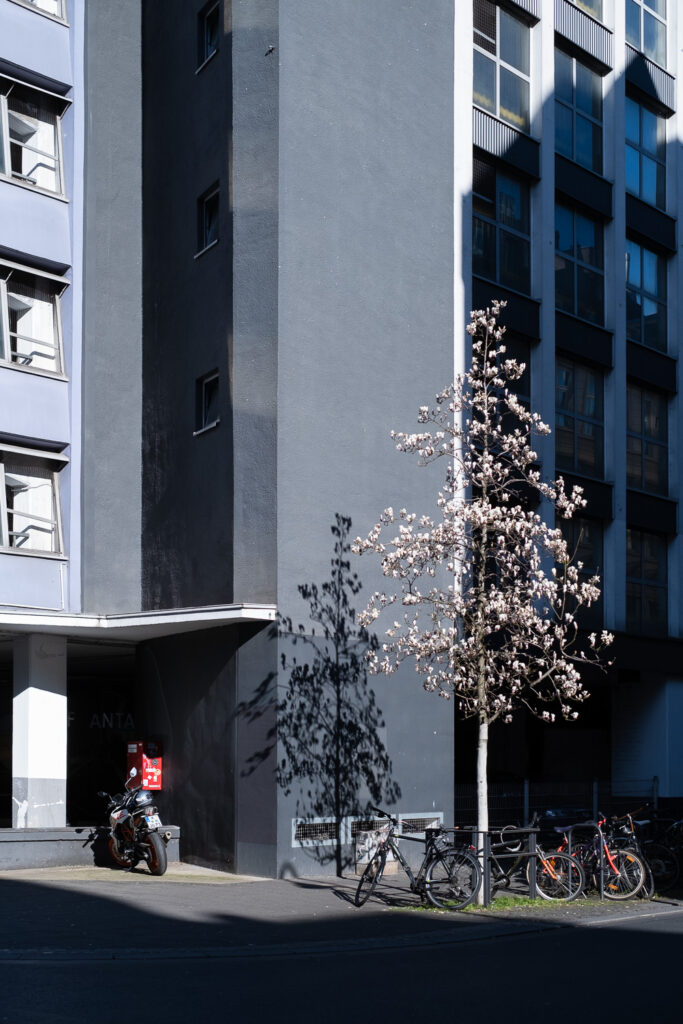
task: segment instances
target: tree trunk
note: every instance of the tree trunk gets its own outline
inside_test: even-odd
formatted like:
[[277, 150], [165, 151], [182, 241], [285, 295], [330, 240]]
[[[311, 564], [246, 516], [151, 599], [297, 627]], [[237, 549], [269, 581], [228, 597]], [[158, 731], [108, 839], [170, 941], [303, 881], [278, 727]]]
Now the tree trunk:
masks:
[[[487, 764], [488, 742], [488, 720], [485, 714], [480, 713], [477, 752], [477, 815], [478, 843], [480, 850], [483, 846], [484, 833], [488, 831], [489, 826], [488, 811]], [[479, 904], [483, 904], [483, 884], [476, 899]], [[486, 870], [486, 866], [483, 862], [483, 855], [481, 861], [482, 872]]]

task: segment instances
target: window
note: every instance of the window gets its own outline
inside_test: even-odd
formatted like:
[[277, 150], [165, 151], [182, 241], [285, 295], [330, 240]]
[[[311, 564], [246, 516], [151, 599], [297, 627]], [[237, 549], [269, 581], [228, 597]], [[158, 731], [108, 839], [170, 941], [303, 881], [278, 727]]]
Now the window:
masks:
[[473, 171], [473, 273], [510, 288], [528, 294], [530, 290], [530, 211], [529, 188], [525, 183], [498, 170], [489, 162], [475, 157]]
[[626, 41], [662, 67], [666, 67], [666, 0], [626, 0]]
[[198, 249], [199, 253], [217, 242], [219, 238], [219, 193], [218, 186], [214, 184], [198, 201]]
[[599, 371], [558, 357], [556, 365], [556, 464], [558, 468], [594, 477], [602, 477], [604, 469], [604, 427], [603, 376]]
[[626, 619], [628, 632], [661, 635], [667, 633], [667, 541], [662, 536], [635, 529], [627, 528], [626, 607]]
[[54, 457], [27, 449], [12, 449], [7, 445], [0, 452], [0, 547], [25, 552], [60, 553], [63, 549], [58, 491], [58, 476], [55, 464], [56, 460], [62, 461], [64, 457]]
[[597, 173], [602, 174], [602, 81], [599, 75], [574, 58], [557, 49], [555, 55], [555, 151]]
[[56, 18], [60, 19], [64, 19], [63, 0], [20, 0], [20, 3], [32, 6], [43, 12], [51, 15]]
[[556, 308], [601, 325], [604, 317], [604, 274], [603, 229], [601, 222], [566, 207], [557, 204], [555, 227], [556, 247], [555, 264]]
[[667, 270], [666, 259], [627, 238], [626, 243], [626, 259], [627, 339], [661, 351], [667, 351]]
[[198, 66], [200, 67], [218, 51], [219, 45], [220, 11], [220, 4], [214, 2], [207, 5], [198, 15]]
[[0, 91], [5, 90], [0, 97], [0, 175], [58, 194], [62, 193], [60, 150], [61, 150], [60, 115], [63, 104], [55, 98], [6, 79], [0, 79]]
[[590, 629], [599, 628], [603, 621], [603, 596], [604, 589], [603, 550], [603, 527], [600, 521], [581, 516], [575, 516], [570, 519], [560, 519], [558, 523], [575, 566], [580, 562], [582, 566], [579, 570], [580, 582], [587, 582], [596, 575], [601, 577], [601, 597], [588, 608], [581, 609], [579, 613], [579, 622], [582, 628]]
[[665, 120], [627, 96], [626, 103], [626, 189], [646, 202], [663, 210], [666, 206], [666, 131]]
[[205, 430], [215, 426], [220, 422], [219, 407], [219, 376], [217, 370], [197, 380], [196, 391], [196, 424], [195, 435]]
[[521, 131], [529, 132], [530, 32], [528, 26], [489, 0], [474, 0], [474, 68], [473, 101], [475, 105], [502, 119]]
[[54, 373], [62, 373], [61, 323], [59, 297], [67, 282], [60, 279], [38, 275], [26, 268], [0, 261], [0, 361], [16, 366]]
[[665, 396], [660, 393], [648, 390], [629, 382], [627, 389], [627, 486], [658, 494], [666, 494], [668, 490], [668, 445], [667, 402]]
[[602, 0], [571, 0], [575, 5], [598, 20], [602, 20]]

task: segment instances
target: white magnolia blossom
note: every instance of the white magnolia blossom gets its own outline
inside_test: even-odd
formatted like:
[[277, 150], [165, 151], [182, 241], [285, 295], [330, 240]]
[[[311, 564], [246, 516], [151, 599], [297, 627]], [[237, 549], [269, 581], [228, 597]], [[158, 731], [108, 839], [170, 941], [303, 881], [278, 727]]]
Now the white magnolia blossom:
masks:
[[[391, 674], [405, 659], [412, 659], [426, 689], [455, 700], [463, 716], [476, 716], [485, 729], [497, 718], [509, 722], [515, 709], [524, 706], [544, 720], [577, 717], [573, 706], [586, 698], [579, 670], [588, 662], [598, 663], [601, 651], [613, 638], [605, 631], [582, 644], [576, 613], [599, 599], [599, 577], [585, 578], [580, 561], [575, 563], [559, 528], [549, 527], [535, 508], [532, 496], [551, 504], [560, 518], [569, 518], [586, 505], [579, 486], [566, 493], [564, 480], [542, 482], [532, 438], [551, 433], [536, 413], [530, 412], [509, 387], [523, 374], [525, 366], [505, 356], [504, 329], [496, 325], [502, 302], [489, 310], [473, 312], [468, 331], [472, 338], [472, 368], [436, 396], [436, 406], [419, 408], [419, 433], [392, 432], [398, 451], [416, 454], [422, 464], [445, 458], [445, 483], [437, 499], [438, 518], [387, 508], [367, 537], [355, 539], [354, 551], [379, 553], [384, 576], [396, 582], [392, 593], [374, 593], [361, 619], [365, 624], [375, 623], [385, 609], [392, 608], [394, 620], [378, 650], [369, 653], [372, 670]], [[399, 605], [404, 615], [395, 619]]]

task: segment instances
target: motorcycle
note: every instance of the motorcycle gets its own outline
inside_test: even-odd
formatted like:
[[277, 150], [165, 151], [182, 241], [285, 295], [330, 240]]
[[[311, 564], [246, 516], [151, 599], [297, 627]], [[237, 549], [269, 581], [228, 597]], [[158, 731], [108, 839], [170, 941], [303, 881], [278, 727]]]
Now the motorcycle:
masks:
[[109, 822], [108, 831], [108, 847], [110, 855], [117, 864], [130, 870], [144, 860], [153, 876], [161, 876], [167, 871], [167, 854], [166, 845], [171, 837], [171, 832], [161, 833], [162, 824], [151, 792], [133, 783], [138, 771], [133, 766], [125, 783], [126, 793], [112, 796], [101, 790], [97, 795], [108, 800], [107, 810]]

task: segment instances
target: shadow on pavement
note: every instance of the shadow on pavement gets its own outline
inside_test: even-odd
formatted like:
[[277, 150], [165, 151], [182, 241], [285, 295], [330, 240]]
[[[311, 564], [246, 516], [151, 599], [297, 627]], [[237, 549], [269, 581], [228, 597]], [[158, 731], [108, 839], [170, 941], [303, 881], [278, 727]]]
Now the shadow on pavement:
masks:
[[[56, 1024], [95, 1020], [100, 1024], [147, 1018], [151, 1010], [166, 1024], [193, 1021], [198, 1015], [244, 1024], [266, 1020], [273, 1014], [284, 1023], [322, 1016], [327, 1024], [393, 1012], [410, 1021], [454, 1020], [489, 1021], [503, 1017], [507, 1024], [547, 1016], [552, 1022], [572, 1020], [618, 998], [622, 1023], [670, 1011], [678, 1006], [678, 992], [661, 984], [663, 965], [676, 964], [683, 953], [683, 913], [629, 912], [604, 916], [597, 927], [581, 927], [561, 915], [552, 923], [518, 914], [513, 918], [395, 912], [377, 899], [358, 910], [351, 902], [355, 879], [339, 883], [263, 881], [231, 885], [164, 884], [163, 879], [130, 880], [127, 885], [70, 881], [49, 884], [3, 878], [0, 882], [0, 1022], [11, 1024]], [[394, 904], [395, 891], [382, 895]]]

